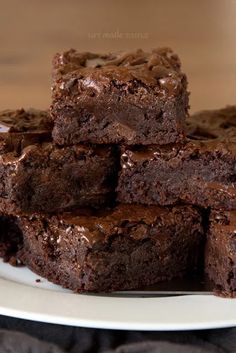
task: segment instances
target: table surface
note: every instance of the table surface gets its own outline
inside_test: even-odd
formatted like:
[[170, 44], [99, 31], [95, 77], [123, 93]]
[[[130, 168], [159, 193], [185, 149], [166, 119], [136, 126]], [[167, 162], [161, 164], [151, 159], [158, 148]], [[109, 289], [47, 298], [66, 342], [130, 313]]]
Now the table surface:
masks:
[[94, 1], [62, 0], [43, 1], [31, 0], [11, 0], [2, 2], [0, 16], [0, 109], [23, 107], [47, 108], [50, 103], [50, 73], [51, 59], [54, 53], [73, 47], [83, 51], [94, 51], [103, 52], [115, 50], [131, 50], [137, 48], [142, 48], [146, 50], [159, 46], [170, 46], [179, 54], [182, 60], [184, 70], [187, 74], [191, 93], [191, 111], [208, 108], [215, 108], [235, 103], [236, 71], [236, 0], [182, 0], [178, 1], [170, 0], [157, 1], [153, 0], [148, 0], [141, 2], [134, 0], [114, 2], [107, 0]]

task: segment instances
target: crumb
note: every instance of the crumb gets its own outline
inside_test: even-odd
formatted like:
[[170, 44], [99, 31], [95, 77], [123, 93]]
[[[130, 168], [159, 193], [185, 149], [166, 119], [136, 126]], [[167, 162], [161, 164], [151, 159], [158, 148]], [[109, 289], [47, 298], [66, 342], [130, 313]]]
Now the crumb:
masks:
[[11, 256], [8, 260], [9, 264], [15, 267], [17, 266], [17, 258], [15, 256]]
[[15, 256], [10, 256], [12, 257], [8, 258], [6, 262], [8, 262], [11, 266], [16, 267], [23, 267], [24, 265], [22, 261], [18, 258]]

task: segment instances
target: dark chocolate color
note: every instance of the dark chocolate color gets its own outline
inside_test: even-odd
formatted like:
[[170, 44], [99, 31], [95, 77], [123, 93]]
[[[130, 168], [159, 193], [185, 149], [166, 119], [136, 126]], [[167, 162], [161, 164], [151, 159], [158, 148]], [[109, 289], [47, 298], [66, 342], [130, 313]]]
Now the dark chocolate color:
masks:
[[[95, 206], [111, 202], [116, 182], [118, 166], [118, 157], [115, 147], [105, 146], [86, 146], [78, 145], [66, 148], [59, 148], [51, 143], [50, 118], [43, 112], [39, 111], [33, 115], [29, 112], [19, 111], [9, 113], [8, 124], [8, 130], [1, 133], [0, 166], [0, 211], [4, 213], [33, 212], [41, 212], [50, 213], [78, 207]], [[0, 116], [0, 120], [6, 122], [8, 113], [5, 112]], [[16, 118], [17, 124], [12, 117]]]
[[129, 205], [120, 205], [114, 210], [100, 211], [94, 214], [89, 211], [81, 215], [81, 211], [48, 218], [41, 216], [24, 217], [20, 219], [20, 224], [24, 237], [24, 249], [21, 259], [30, 269], [53, 282], [78, 292], [90, 291], [99, 292], [137, 288], [164, 280], [169, 280], [175, 277], [182, 277], [188, 272], [193, 273], [198, 266], [202, 239], [201, 217], [197, 210], [189, 206], [181, 206], [172, 208], [148, 207]]
[[53, 123], [47, 111], [36, 110], [32, 108], [25, 110], [23, 108], [16, 110], [5, 110], [1, 111], [0, 116], [0, 133], [4, 132], [15, 133], [27, 133], [38, 132], [36, 133], [45, 132], [51, 132], [53, 125]]
[[210, 226], [207, 237], [205, 257], [205, 268], [206, 272], [216, 285], [216, 292], [221, 295], [226, 296], [236, 297], [236, 211], [224, 211], [212, 211], [210, 217]]
[[16, 151], [18, 152], [27, 146], [35, 143], [46, 142], [51, 140], [51, 135], [53, 123], [47, 111], [38, 110], [31, 108], [27, 110], [22, 109], [14, 110], [5, 110], [0, 112], [0, 153], [12, 151]]
[[101, 144], [106, 143], [146, 144], [167, 144], [182, 140], [184, 132], [184, 126], [188, 105], [188, 94], [186, 90], [187, 83], [186, 77], [180, 70], [180, 62], [177, 56], [169, 48], [154, 49], [151, 53], [146, 53], [141, 50], [131, 53], [124, 53], [103, 55], [88, 53], [79, 53], [73, 49], [61, 54], [56, 54], [53, 61], [53, 77], [52, 96], [53, 100], [51, 110], [55, 124], [53, 132], [54, 141], [61, 145], [71, 145], [82, 142], [88, 142]]
[[23, 244], [23, 238], [22, 233], [18, 225], [18, 218], [11, 216], [7, 216], [1, 215], [0, 218], [0, 256], [5, 262], [9, 262], [12, 265], [17, 265], [21, 264], [20, 257], [19, 253], [21, 252]]
[[187, 119], [187, 134], [189, 138], [196, 140], [196, 139], [203, 140], [214, 140], [229, 141], [236, 144], [236, 106], [225, 106], [227, 107], [217, 110], [207, 110], [196, 113]]
[[118, 201], [125, 203], [132, 203], [169, 205], [181, 202], [207, 207], [230, 209], [236, 209], [236, 167], [236, 107], [226, 107], [225, 109], [213, 111], [207, 111], [196, 114], [189, 119], [188, 126], [188, 138], [185, 143], [165, 146], [130, 147], [124, 148], [121, 158], [121, 162], [122, 170], [120, 174], [118, 186]]

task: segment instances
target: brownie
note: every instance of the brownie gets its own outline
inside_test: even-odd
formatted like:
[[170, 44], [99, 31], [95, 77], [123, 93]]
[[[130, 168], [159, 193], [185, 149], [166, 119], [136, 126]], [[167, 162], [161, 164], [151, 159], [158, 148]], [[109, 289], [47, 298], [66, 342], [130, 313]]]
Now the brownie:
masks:
[[41, 212], [50, 213], [78, 207], [90, 206], [94, 207], [111, 202], [114, 197], [113, 193], [117, 177], [119, 164], [116, 148], [112, 146], [90, 146], [76, 145], [72, 147], [58, 147], [51, 142], [51, 122], [47, 113], [48, 123], [39, 123], [39, 116], [44, 122], [46, 119], [45, 112], [38, 112], [33, 115], [29, 112], [20, 110], [15, 112], [6, 112], [0, 113], [0, 121], [3, 127], [0, 136], [0, 211], [4, 213], [13, 214], [21, 212]]
[[206, 272], [216, 285], [216, 292], [221, 295], [226, 296], [236, 297], [236, 211], [225, 211], [221, 210], [215, 211], [215, 210], [211, 212], [210, 219], [210, 225], [207, 238], [205, 257], [205, 268]]
[[228, 209], [236, 209], [236, 109], [235, 105], [220, 110], [206, 111], [193, 115], [188, 122], [188, 137], [183, 144], [172, 144], [165, 146], [134, 146], [124, 148], [121, 157], [121, 163], [122, 169], [120, 173], [117, 191], [119, 201], [125, 203], [132, 203], [170, 205], [180, 203], [193, 204], [205, 207]]
[[76, 292], [101, 292], [137, 288], [165, 280], [169, 280], [175, 277], [182, 277], [187, 273], [192, 273], [197, 269], [202, 239], [201, 217], [198, 211], [190, 206], [181, 206], [170, 208], [162, 208], [155, 206], [146, 207], [137, 205], [119, 205], [114, 209], [92, 212], [87, 210], [70, 213], [66, 213], [48, 218], [44, 216], [34, 215], [30, 217], [24, 217], [19, 220], [24, 239], [24, 249], [21, 259], [31, 270], [53, 282]]
[[159, 48], [147, 53], [141, 50], [129, 53], [115, 53], [104, 55], [89, 53], [80, 53], [72, 49], [61, 54], [56, 54], [53, 61], [52, 103], [51, 111], [55, 124], [53, 131], [53, 138], [56, 143], [62, 145], [72, 145], [81, 142], [102, 144], [125, 143], [130, 145], [137, 144], [164, 144], [173, 143], [181, 140], [184, 133], [184, 124], [188, 107], [187, 78], [181, 71], [179, 57], [167, 48]]
[[13, 216], [7, 216], [1, 215], [0, 218], [0, 256], [5, 262], [9, 262], [13, 265], [19, 265], [21, 262], [19, 258], [20, 257], [19, 253], [21, 252], [23, 244], [23, 238], [22, 233], [19, 227], [17, 222], [17, 218]]
[[49, 112], [47, 111], [38, 110], [33, 108], [25, 109], [21, 108], [21, 109], [12, 110], [8, 109], [1, 111], [0, 116], [0, 133], [5, 132], [18, 133], [22, 132], [29, 133], [37, 132], [37, 134], [42, 133], [50, 133], [53, 127], [53, 123], [49, 115]]
[[50, 141], [52, 131], [53, 123], [50, 117], [49, 112], [31, 108], [27, 110], [22, 109], [12, 110], [4, 110], [0, 112], [0, 153], [4, 153], [6, 149], [19, 150], [26, 146], [30, 144], [36, 143], [40, 143], [42, 141]]

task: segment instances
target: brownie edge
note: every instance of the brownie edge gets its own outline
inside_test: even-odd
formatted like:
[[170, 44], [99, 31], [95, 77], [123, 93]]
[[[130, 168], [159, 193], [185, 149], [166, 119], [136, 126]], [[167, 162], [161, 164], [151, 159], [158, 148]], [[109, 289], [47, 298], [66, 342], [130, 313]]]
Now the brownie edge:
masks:
[[22, 250], [23, 244], [23, 236], [20, 228], [18, 225], [18, 221], [17, 217], [12, 216], [0, 215], [0, 258], [3, 258], [3, 262], [8, 262], [14, 266], [21, 264], [20, 258], [20, 254]]
[[197, 113], [188, 119], [187, 137], [184, 143], [165, 146], [152, 145], [148, 146], [126, 146], [123, 150], [121, 156], [121, 170], [118, 183], [118, 201], [122, 203], [139, 203], [149, 205], [160, 205], [164, 206], [182, 203], [195, 205], [206, 208], [211, 207], [215, 209], [236, 209], [236, 175], [235, 171], [236, 157], [236, 105], [222, 109], [206, 111]]
[[98, 211], [94, 214], [86, 210], [74, 213], [66, 213], [48, 218], [37, 215], [21, 218], [20, 223], [24, 238], [24, 249], [22, 260], [31, 270], [53, 282], [76, 292], [103, 292], [136, 288], [177, 277], [182, 277], [188, 273], [192, 273], [196, 270], [199, 261], [202, 238], [201, 216], [198, 211], [189, 206], [181, 206], [170, 208], [150, 207], [148, 208], [136, 205], [119, 205], [114, 210]]
[[34, 109], [19, 109], [17, 110], [7, 110], [0, 112], [0, 212], [7, 214], [29, 213], [33, 212], [52, 213], [61, 212], [83, 207], [98, 207], [102, 205], [111, 205], [114, 201], [114, 193], [117, 181], [119, 162], [118, 147], [108, 145], [77, 145], [70, 147], [60, 147], [54, 144], [51, 137], [52, 123], [48, 112]]
[[118, 170], [118, 161], [117, 152], [114, 146], [86, 146], [80, 145], [64, 148], [59, 148], [51, 143], [29, 145], [25, 148], [17, 155], [13, 152], [6, 153], [1, 155], [0, 166], [0, 175], [2, 182], [0, 189], [0, 211], [4, 213], [12, 214], [38, 212], [47, 213], [55, 213], [87, 206], [96, 207], [106, 204], [111, 204], [114, 198], [113, 194], [115, 189]]
[[211, 280], [213, 280], [215, 284], [215, 292], [219, 295], [229, 297], [236, 297], [236, 211], [216, 211], [212, 210], [210, 217], [210, 227], [207, 235], [207, 239], [205, 257], [205, 270]]

